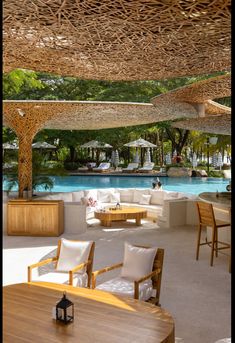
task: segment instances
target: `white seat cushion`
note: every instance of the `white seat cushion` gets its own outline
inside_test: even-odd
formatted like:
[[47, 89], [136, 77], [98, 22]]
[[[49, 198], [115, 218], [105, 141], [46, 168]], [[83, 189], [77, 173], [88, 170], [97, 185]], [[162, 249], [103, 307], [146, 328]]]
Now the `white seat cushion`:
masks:
[[[120, 277], [116, 277], [97, 286], [96, 289], [113, 293], [118, 294], [122, 296], [126, 296], [134, 298], [134, 281], [132, 281], [126, 278]], [[139, 284], [139, 299], [144, 301], [149, 299], [152, 295], [153, 288], [152, 285], [152, 281], [153, 280], [149, 279]]]
[[[32, 276], [32, 281], [35, 282], [50, 282], [62, 284], [69, 284], [69, 274], [68, 272], [64, 272], [54, 271], [55, 272], [50, 272], [45, 274], [34, 276], [35, 272]], [[74, 273], [73, 286], [78, 287], [87, 287], [88, 277], [88, 276], [86, 272], [84, 273]]]

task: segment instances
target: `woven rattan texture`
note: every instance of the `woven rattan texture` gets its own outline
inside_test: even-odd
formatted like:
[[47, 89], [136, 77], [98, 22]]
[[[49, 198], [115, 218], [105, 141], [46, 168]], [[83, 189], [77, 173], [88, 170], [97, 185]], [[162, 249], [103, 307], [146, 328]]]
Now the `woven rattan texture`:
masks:
[[218, 134], [231, 135], [231, 114], [227, 114], [223, 115], [213, 116], [202, 118], [200, 118], [188, 119], [172, 123], [172, 126], [175, 127], [184, 129], [202, 131], [210, 133]]
[[23, 68], [88, 79], [123, 80], [136, 80], [165, 79], [174, 77], [195, 75], [230, 69], [231, 63], [230, 45], [231, 33], [230, 0], [189, 0], [185, 1], [161, 0], [104, 0], [100, 1], [92, 0], [42, 0], [38, 1], [26, 0], [5, 0], [3, 4], [3, 62], [5, 72], [18, 68]]

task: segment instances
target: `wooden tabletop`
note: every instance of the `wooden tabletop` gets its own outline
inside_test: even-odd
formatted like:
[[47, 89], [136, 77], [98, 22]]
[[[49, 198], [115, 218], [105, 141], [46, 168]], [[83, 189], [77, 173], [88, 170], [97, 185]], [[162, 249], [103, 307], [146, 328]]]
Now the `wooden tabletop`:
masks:
[[[137, 342], [154, 343], [171, 343], [175, 342], [174, 333], [174, 323], [173, 319], [169, 313], [163, 309], [154, 305], [137, 300], [121, 297], [107, 292], [50, 283], [28, 283], [16, 284], [3, 287], [3, 343], [29, 342], [38, 343], [44, 342], [49, 343], [67, 342], [65, 343], [128, 343]], [[52, 309], [62, 297], [64, 291], [66, 291], [68, 299], [74, 303], [75, 317], [73, 323], [66, 325], [58, 323], [52, 318]]]
[[231, 192], [203, 192], [198, 195], [200, 200], [211, 203], [214, 205], [218, 205], [225, 208], [231, 208]]

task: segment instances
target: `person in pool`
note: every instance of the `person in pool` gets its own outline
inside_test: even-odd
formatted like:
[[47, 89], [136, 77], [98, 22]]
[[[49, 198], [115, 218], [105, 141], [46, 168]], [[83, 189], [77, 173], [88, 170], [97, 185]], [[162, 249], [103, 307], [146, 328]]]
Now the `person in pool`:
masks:
[[156, 180], [157, 181], [152, 182], [152, 188], [154, 189], [158, 189], [158, 190], [162, 189], [162, 184], [159, 179], [158, 177]]

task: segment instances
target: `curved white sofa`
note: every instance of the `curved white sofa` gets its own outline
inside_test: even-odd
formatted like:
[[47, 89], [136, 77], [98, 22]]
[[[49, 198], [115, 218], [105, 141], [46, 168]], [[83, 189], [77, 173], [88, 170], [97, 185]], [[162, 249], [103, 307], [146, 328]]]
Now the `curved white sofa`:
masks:
[[[162, 227], [170, 227], [182, 225], [196, 225], [198, 221], [195, 202], [198, 198], [196, 195], [162, 190], [127, 188], [108, 188], [104, 189], [99, 189], [85, 190], [63, 193], [53, 193], [36, 198], [40, 199], [55, 200], [55, 199], [64, 201], [65, 215], [65, 232], [84, 232], [86, 229], [86, 220], [94, 218], [94, 212], [96, 208], [113, 206], [118, 202], [123, 206], [131, 206], [145, 208], [147, 211], [147, 217], [158, 223]], [[87, 206], [87, 201], [90, 197], [97, 202], [94, 207]]]
[[[131, 206], [143, 208], [147, 210], [147, 217], [157, 223], [161, 227], [166, 228], [183, 225], [197, 225], [198, 219], [195, 202], [199, 198], [195, 195], [185, 193], [162, 190], [127, 188], [108, 188], [106, 189], [97, 189], [76, 191], [72, 192], [54, 193], [43, 194], [42, 197], [39, 192], [35, 200], [64, 200], [64, 233], [84, 233], [87, 229], [87, 220], [94, 218], [94, 212], [96, 208], [115, 206], [118, 201], [123, 206]], [[8, 199], [5, 195], [3, 210], [3, 228], [6, 229], [6, 214], [7, 208], [6, 204]], [[98, 202], [95, 207], [87, 206], [86, 202], [89, 197], [91, 197]]]

